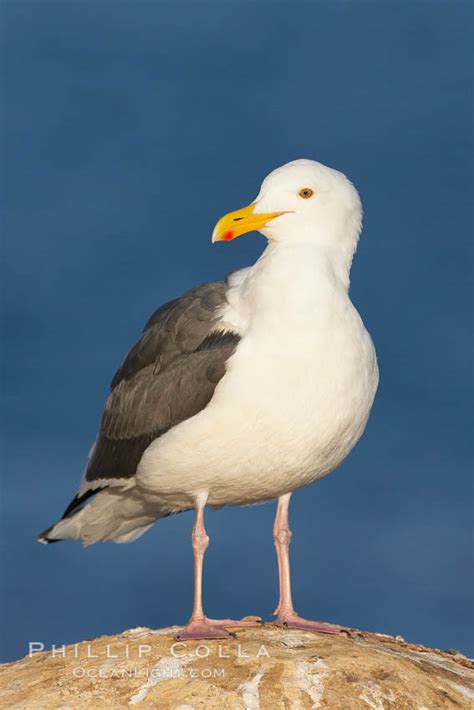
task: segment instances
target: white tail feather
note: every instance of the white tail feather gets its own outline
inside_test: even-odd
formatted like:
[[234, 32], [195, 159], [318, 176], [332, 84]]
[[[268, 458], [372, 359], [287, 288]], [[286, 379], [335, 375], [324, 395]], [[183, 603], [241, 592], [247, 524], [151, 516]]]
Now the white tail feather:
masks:
[[148, 501], [137, 491], [114, 489], [110, 488], [99, 492], [93, 499], [77, 512], [59, 521], [47, 531], [38, 538], [42, 542], [49, 542], [67, 539], [82, 539], [86, 545], [101, 541], [111, 541], [119, 543], [131, 542], [146, 532], [156, 520], [172, 512], [158, 504], [154, 505]]

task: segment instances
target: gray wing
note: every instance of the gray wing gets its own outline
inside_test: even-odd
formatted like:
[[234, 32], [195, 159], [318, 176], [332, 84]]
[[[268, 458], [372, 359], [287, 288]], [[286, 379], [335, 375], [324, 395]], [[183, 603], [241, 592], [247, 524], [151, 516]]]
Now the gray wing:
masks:
[[234, 351], [240, 339], [238, 334], [230, 331], [219, 332], [220, 309], [227, 303], [226, 296], [228, 286], [225, 281], [198, 286], [181, 297], [162, 306], [149, 319], [142, 337], [132, 349], [113, 378], [110, 395], [105, 406], [99, 434], [86, 471], [85, 479], [93, 489], [95, 482], [102, 487], [107, 480], [132, 478], [145, 450], [154, 440], [176, 425], [193, 416], [203, 409], [212, 397], [216, 386], [225, 373], [226, 362]]

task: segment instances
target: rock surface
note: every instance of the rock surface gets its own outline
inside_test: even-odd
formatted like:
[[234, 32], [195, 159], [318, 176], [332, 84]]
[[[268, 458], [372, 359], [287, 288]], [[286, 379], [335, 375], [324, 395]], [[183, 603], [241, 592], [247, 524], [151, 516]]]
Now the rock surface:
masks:
[[313, 708], [329, 708], [333, 710], [394, 710], [398, 709], [431, 710], [474, 707], [474, 665], [461, 654], [430, 649], [388, 636], [352, 630], [350, 636], [331, 636], [279, 628], [271, 623], [259, 628], [237, 630], [235, 638], [228, 641], [176, 642], [177, 627], [158, 630], [139, 628], [126, 631], [122, 634], [35, 653], [21, 660], [0, 667], [0, 707], [12, 710], [93, 710], [101, 708], [153, 708], [160, 710], [302, 710]]

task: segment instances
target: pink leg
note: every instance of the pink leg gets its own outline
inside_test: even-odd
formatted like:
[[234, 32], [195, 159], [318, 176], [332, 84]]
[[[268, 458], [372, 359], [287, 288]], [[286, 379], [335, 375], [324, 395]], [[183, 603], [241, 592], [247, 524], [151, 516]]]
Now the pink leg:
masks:
[[278, 605], [274, 612], [278, 623], [290, 627], [310, 631], [333, 634], [343, 633], [342, 629], [338, 626], [326, 623], [307, 620], [299, 616], [294, 610], [291, 591], [291, 580], [289, 556], [289, 547], [292, 535], [288, 520], [288, 511], [291, 494], [287, 494], [279, 497], [273, 532], [278, 563], [280, 596]]
[[[278, 526], [279, 520], [278, 512], [280, 504], [279, 501], [273, 528], [273, 534], [275, 545], [278, 566], [279, 588], [279, 600], [277, 606], [273, 612], [273, 615], [278, 617], [282, 604], [282, 594], [283, 582], [282, 573], [283, 563], [283, 559], [281, 551], [281, 544], [279, 543], [278, 536], [280, 531]], [[291, 531], [288, 530], [290, 540], [291, 538]], [[290, 597], [291, 595], [291, 589], [290, 591]]]
[[207, 496], [200, 496], [196, 501], [196, 515], [192, 535], [192, 543], [194, 555], [194, 605], [192, 615], [187, 625], [177, 636], [178, 640], [228, 638], [232, 635], [227, 631], [225, 627], [246, 627], [259, 625], [258, 621], [243, 620], [239, 621], [230, 619], [218, 620], [209, 619], [204, 615], [202, 603], [202, 573], [204, 553], [208, 546], [209, 541], [204, 524], [204, 512]]

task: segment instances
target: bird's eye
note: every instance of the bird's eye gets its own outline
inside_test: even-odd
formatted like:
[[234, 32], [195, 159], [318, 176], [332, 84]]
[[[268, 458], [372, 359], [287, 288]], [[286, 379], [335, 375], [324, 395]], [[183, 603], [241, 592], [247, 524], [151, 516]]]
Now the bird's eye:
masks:
[[312, 197], [314, 195], [314, 191], [310, 188], [302, 188], [299, 192], [299, 196], [304, 199], [308, 199]]

